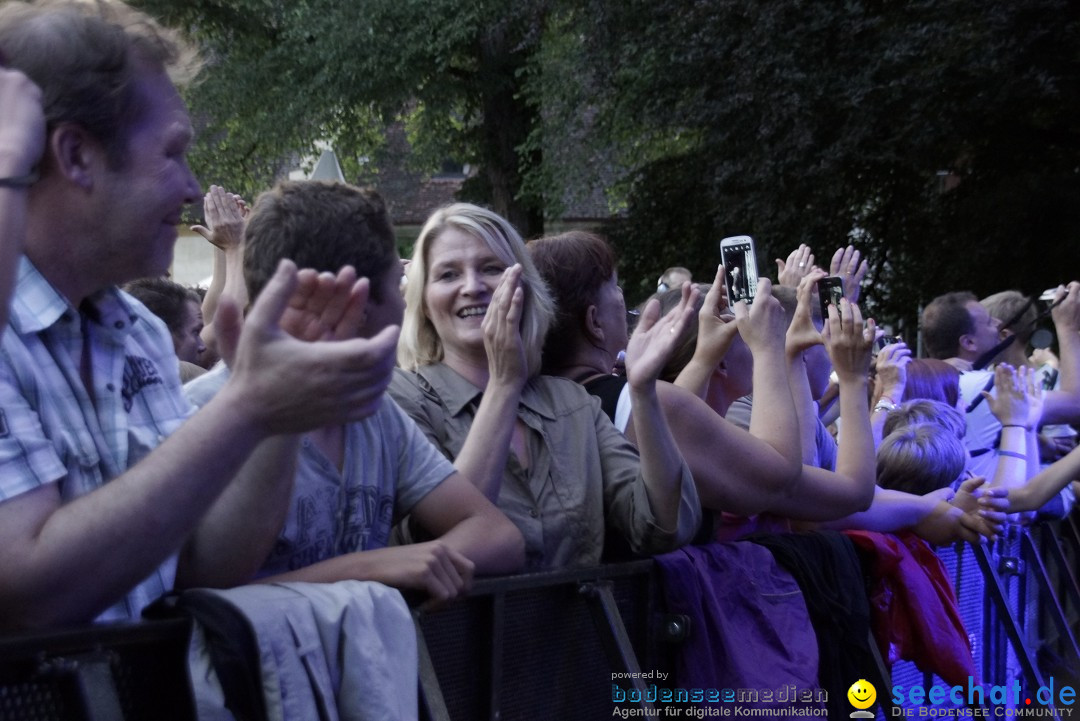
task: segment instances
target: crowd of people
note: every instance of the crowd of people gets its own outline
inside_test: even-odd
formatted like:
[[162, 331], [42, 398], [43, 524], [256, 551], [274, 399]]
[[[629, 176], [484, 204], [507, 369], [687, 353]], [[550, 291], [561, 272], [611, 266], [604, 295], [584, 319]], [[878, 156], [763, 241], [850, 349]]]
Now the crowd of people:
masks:
[[[146, 605], [172, 589], [237, 587], [263, 582], [375, 581], [445, 602], [467, 593], [475, 576], [594, 565], [767, 532], [843, 529], [912, 533], [932, 543], [983, 542], [1026, 513], [1067, 514], [1080, 465], [1073, 425], [1080, 421], [1080, 282], [1061, 286], [1045, 305], [1011, 290], [982, 299], [959, 291], [935, 298], [921, 314], [925, 359], [863, 318], [858, 301], [868, 262], [848, 245], [820, 269], [806, 245], [777, 262], [777, 281], [761, 278], [753, 304], [727, 304], [723, 266], [709, 284], [694, 284], [685, 268], [668, 268], [631, 329], [610, 243], [582, 230], [527, 241], [492, 210], [460, 202], [433, 211], [404, 265], [384, 202], [376, 191], [333, 182], [284, 181], [249, 205], [217, 185], [204, 195], [185, 158], [194, 130], [178, 89], [198, 68], [184, 39], [122, 3], [4, 3], [0, 8], [0, 503], [0, 625], [10, 630], [139, 617]], [[166, 278], [183, 209], [201, 200], [207, 221], [195, 229], [217, 248], [212, 284], [203, 296]], [[1028, 356], [1033, 331], [1050, 316], [1059, 353], [1037, 364]], [[827, 274], [844, 278], [844, 299], [823, 317], [814, 288]]]

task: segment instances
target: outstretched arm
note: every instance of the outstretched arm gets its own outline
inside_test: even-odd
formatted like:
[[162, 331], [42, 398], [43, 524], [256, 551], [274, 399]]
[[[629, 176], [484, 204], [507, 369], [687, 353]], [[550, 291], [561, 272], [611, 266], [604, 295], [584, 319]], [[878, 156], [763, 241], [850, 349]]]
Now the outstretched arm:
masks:
[[45, 127], [40, 89], [21, 72], [6, 69], [0, 64], [0, 332], [6, 326], [9, 300], [13, 289], [17, 262], [22, 250], [26, 227], [29, 187], [34, 178], [34, 171], [44, 149]]
[[712, 285], [705, 297], [703, 304], [698, 314], [698, 337], [693, 356], [675, 380], [675, 384], [686, 389], [704, 400], [707, 396], [711, 376], [729, 349], [738, 329], [728, 308], [724, 284], [725, 273], [724, 266], [720, 265]]
[[[986, 493], [986, 506], [974, 506], [969, 510], [952, 503], [953, 493], [948, 487], [922, 496], [876, 487], [873, 501], [869, 509], [823, 524], [826, 528], [841, 529], [857, 529], [889, 533], [909, 529], [932, 544], [941, 545], [957, 541], [979, 543], [984, 539], [994, 540], [1004, 520], [1004, 498], [1001, 492]], [[982, 483], [982, 479], [972, 479], [969, 492], [975, 492], [975, 488]]]
[[408, 588], [427, 592], [434, 600], [443, 601], [457, 597], [470, 589], [474, 574], [500, 574], [518, 571], [524, 562], [524, 541], [518, 528], [458, 472], [443, 481], [412, 508], [411, 515], [420, 525], [437, 537], [434, 541], [356, 552], [331, 558], [291, 572], [261, 579], [261, 582], [295, 581], [330, 582], [346, 579], [377, 581], [400, 589]]
[[1059, 289], [1055, 297], [1055, 305], [1051, 312], [1055, 327], [1059, 350], [1060, 389], [1046, 393], [1043, 415], [1039, 424], [1065, 423], [1070, 424], [1080, 423], [1080, 282], [1074, 281]]
[[223, 293], [229, 296], [244, 310], [249, 300], [243, 274], [244, 233], [249, 210], [242, 198], [226, 191], [221, 186], [211, 185], [204, 197], [204, 216], [208, 226], [196, 225], [190, 228], [214, 246], [214, 260], [212, 280], [203, 301], [202, 312], [205, 323], [201, 336], [205, 344], [217, 354], [216, 326], [214, 321], [219, 299]]
[[813, 323], [811, 309], [813, 285], [826, 274], [821, 269], [815, 269], [800, 278], [797, 288], [797, 306], [785, 338], [785, 350], [788, 369], [788, 381], [797, 416], [802, 454], [801, 463], [811, 466], [819, 466], [817, 442], [817, 429], [818, 419], [817, 406], [813, 399], [806, 367], [805, 352], [815, 345], [822, 344], [821, 336]]
[[[1023, 484], [1028, 477], [1030, 465], [1038, 469], [1037, 443], [1035, 425], [1041, 413], [1043, 393], [1040, 385], [1034, 381], [1035, 370], [1024, 367], [1019, 371], [1004, 363], [999, 363], [995, 369], [994, 394], [983, 391], [983, 395], [991, 411], [1002, 425], [996, 470], [990, 484], [995, 487], [1014, 488]], [[1033, 460], [1029, 457], [1032, 451], [1036, 454]]]
[[888, 413], [888, 405], [897, 405], [902, 401], [907, 379], [907, 366], [911, 360], [911, 350], [901, 341], [882, 348], [877, 357], [874, 394], [872, 399], [873, 407], [871, 418], [875, 447], [879, 447], [882, 440], [883, 430]]
[[836, 473], [805, 465], [795, 491], [773, 511], [797, 519], [821, 521], [835, 519], [868, 508], [873, 498], [876, 478], [875, 453], [867, 403], [867, 380], [874, 329], [873, 319], [867, 322], [865, 328], [858, 308], [844, 298], [839, 309], [831, 305], [824, 339], [838, 377], [840, 389], [841, 425]]
[[1071, 482], [1080, 478], [1080, 445], [1065, 456], [1048, 467], [1019, 487], [1009, 488], [1009, 512], [1033, 511], [1040, 508]]
[[683, 459], [672, 435], [657, 395], [657, 379], [664, 365], [676, 349], [685, 327], [692, 321], [699, 291], [687, 284], [683, 288], [680, 304], [665, 316], [660, 317], [659, 303], [653, 299], [646, 305], [627, 347], [626, 360], [627, 378], [633, 409], [631, 440], [637, 445], [641, 461], [641, 473], [651, 508], [659, 526], [672, 531], [677, 525], [680, 500]]
[[749, 430], [752, 435], [765, 441], [789, 462], [794, 472], [801, 464], [802, 456], [799, 433], [799, 424], [788, 379], [784, 346], [785, 318], [782, 307], [772, 295], [771, 282], [767, 279], [760, 279], [756, 300], [749, 309], [741, 302], [735, 308], [738, 332], [751, 351], [753, 358], [753, 384], [754, 402], [752, 407]]
[[[672, 384], [658, 382], [657, 387], [658, 395], [673, 436], [691, 472], [703, 507], [743, 515], [751, 515], [762, 512], [775, 504], [778, 498], [789, 492], [800, 471], [795, 445], [788, 444], [780, 451], [769, 442], [726, 420], [700, 399], [688, 391]], [[776, 435], [777, 426], [768, 426], [769, 433]], [[717, 458], [724, 458], [724, 463], [717, 463]]]

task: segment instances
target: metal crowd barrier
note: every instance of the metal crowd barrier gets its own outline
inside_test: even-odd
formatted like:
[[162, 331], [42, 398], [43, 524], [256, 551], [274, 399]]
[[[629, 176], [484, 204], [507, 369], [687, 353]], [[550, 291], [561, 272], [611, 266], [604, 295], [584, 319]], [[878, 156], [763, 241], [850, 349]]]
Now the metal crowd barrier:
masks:
[[191, 721], [195, 716], [187, 664], [187, 651], [191, 628], [189, 620], [174, 620], [100, 625], [57, 631], [14, 634], [0, 637], [0, 719], [7, 721]]
[[[1076, 573], [1080, 537], [1071, 518], [1061, 522], [1042, 522], [1027, 528], [1013, 527], [998, 541], [985, 547], [959, 544], [937, 550], [957, 591], [959, 613], [968, 632], [975, 663], [984, 685], [1007, 686], [1019, 680], [1023, 699], [1030, 698], [1053, 677], [1057, 689], [1066, 684], [1080, 690], [1080, 647], [1077, 643], [1077, 630], [1080, 625], [1080, 588], [1077, 584]], [[907, 661], [893, 666], [893, 682], [907, 687], [921, 683], [925, 688], [945, 682]]]
[[[654, 562], [645, 560], [586, 569], [481, 579], [467, 598], [439, 608], [413, 607], [419, 645], [421, 718], [433, 721], [522, 721], [608, 718], [612, 713], [612, 681], [642, 691], [639, 709], [656, 712], [646, 693], [647, 681], [631, 675], [646, 670], [670, 671], [679, 640], [694, 632], [682, 618], [665, 616]], [[1077, 630], [1080, 625], [1080, 586], [1077, 582], [1080, 534], [1072, 519], [1015, 531], [990, 547], [951, 546], [938, 551], [957, 591], [959, 612], [968, 631], [976, 665], [983, 684], [1007, 685], [1020, 680], [1024, 694], [1032, 694], [1052, 677], [1059, 688], [1065, 683], [1080, 689]], [[195, 718], [185, 659], [190, 627], [184, 619], [86, 627], [80, 629], [0, 637], [0, 720], [9, 721], [185, 720]], [[893, 665], [890, 684], [944, 684], [907, 661]]]
[[[594, 719], [611, 717], [611, 690], [613, 674], [634, 673], [664, 667], [662, 643], [658, 639], [670, 631], [678, 632], [676, 619], [666, 626], [656, 610], [653, 562], [646, 560], [571, 571], [561, 571], [479, 580], [468, 598], [434, 611], [418, 610], [415, 614], [420, 647], [421, 717], [437, 721], [491, 719], [501, 721], [548, 719]], [[644, 692], [646, 683], [637, 678], [635, 687]], [[638, 705], [651, 708], [647, 700]]]

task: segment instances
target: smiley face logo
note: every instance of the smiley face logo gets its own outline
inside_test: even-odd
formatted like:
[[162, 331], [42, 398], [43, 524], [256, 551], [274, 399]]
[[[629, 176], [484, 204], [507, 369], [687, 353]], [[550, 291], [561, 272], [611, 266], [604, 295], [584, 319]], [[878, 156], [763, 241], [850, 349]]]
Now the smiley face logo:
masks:
[[852, 706], [858, 709], [866, 709], [873, 705], [876, 700], [876, 690], [874, 686], [864, 679], [860, 679], [853, 684], [849, 689], [847, 693], [847, 697]]

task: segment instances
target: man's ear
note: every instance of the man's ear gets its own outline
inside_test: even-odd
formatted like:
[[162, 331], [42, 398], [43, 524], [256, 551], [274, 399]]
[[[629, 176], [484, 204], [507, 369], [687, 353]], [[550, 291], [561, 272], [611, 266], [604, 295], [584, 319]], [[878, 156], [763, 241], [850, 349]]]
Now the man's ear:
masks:
[[1000, 328], [998, 332], [999, 336], [999, 340], [1004, 340], [1015, 334], [1011, 329], [1007, 328]]
[[73, 123], [64, 123], [55, 128], [49, 136], [49, 151], [57, 172], [70, 182], [86, 190], [92, 189], [95, 175], [104, 165], [104, 150], [99, 142], [80, 126]]
[[972, 335], [965, 334], [959, 337], [959, 348], [966, 351], [973, 352], [976, 350], [976, 343]]
[[593, 305], [589, 305], [585, 315], [584, 330], [588, 339], [593, 342], [601, 345], [605, 339], [605, 334], [602, 325], [599, 321], [597, 306]]

